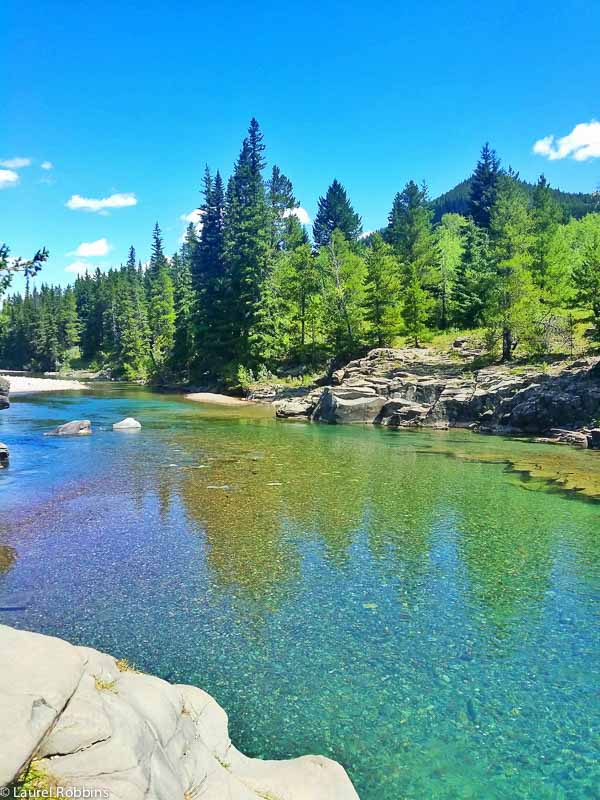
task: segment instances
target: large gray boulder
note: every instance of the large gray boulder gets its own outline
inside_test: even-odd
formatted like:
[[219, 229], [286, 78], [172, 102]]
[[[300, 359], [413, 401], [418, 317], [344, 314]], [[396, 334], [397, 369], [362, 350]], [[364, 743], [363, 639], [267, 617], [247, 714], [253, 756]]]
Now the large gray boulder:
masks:
[[0, 626], [0, 787], [12, 783], [32, 762], [39, 784], [70, 790], [108, 792], [112, 800], [171, 800], [189, 798], [208, 800], [256, 800], [270, 798], [281, 800], [359, 800], [342, 766], [319, 755], [278, 762], [247, 758], [230, 743], [226, 712], [200, 688], [170, 684], [158, 678], [138, 673], [122, 661], [88, 648], [73, 646], [61, 640]]
[[90, 420], [76, 420], [64, 424], [45, 434], [48, 436], [64, 436], [87, 435], [92, 434], [92, 428]]
[[375, 423], [386, 403], [386, 398], [367, 390], [357, 390], [353, 389], [346, 391], [333, 387], [328, 387], [323, 392], [313, 413], [312, 420], [333, 423]]
[[0, 377], [0, 410], [7, 408], [10, 405], [9, 400], [9, 394], [10, 384], [8, 380], [4, 378]]
[[133, 418], [129, 417], [124, 419], [119, 422], [113, 424], [112, 429], [115, 431], [130, 431], [139, 430], [142, 428], [141, 423], [137, 420]]

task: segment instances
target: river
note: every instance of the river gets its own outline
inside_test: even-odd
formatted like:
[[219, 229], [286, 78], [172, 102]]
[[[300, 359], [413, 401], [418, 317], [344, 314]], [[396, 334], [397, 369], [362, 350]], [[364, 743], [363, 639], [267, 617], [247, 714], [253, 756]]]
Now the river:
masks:
[[[61, 393], [19, 397], [0, 416], [0, 439], [11, 448], [11, 467], [0, 474], [0, 622], [55, 635], [110, 652], [168, 680], [202, 686], [228, 710], [232, 741], [249, 755], [279, 758], [313, 752], [336, 758], [346, 767], [363, 800], [411, 800], [595, 798], [600, 779], [596, 733], [600, 655], [596, 609], [600, 572], [600, 490], [600, 454], [458, 432], [415, 432], [275, 422], [269, 409], [211, 407], [140, 389], [106, 385], [89, 394]], [[83, 438], [43, 437], [43, 432], [71, 419], [91, 419], [96, 432]], [[135, 433], [112, 433], [110, 424], [127, 415], [140, 419], [144, 429]]]

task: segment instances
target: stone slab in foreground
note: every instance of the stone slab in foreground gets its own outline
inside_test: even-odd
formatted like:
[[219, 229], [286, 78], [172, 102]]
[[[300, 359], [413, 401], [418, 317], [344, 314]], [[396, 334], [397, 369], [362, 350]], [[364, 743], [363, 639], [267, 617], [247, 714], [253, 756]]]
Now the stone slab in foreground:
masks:
[[342, 766], [321, 756], [307, 756], [287, 761], [265, 761], [246, 757], [230, 744], [226, 712], [205, 692], [192, 686], [172, 685], [156, 677], [138, 673], [108, 655], [46, 636], [0, 625], [0, 786], [11, 785], [31, 762], [40, 782], [48, 787], [65, 787], [109, 792], [110, 800], [281, 800], [359, 800]]

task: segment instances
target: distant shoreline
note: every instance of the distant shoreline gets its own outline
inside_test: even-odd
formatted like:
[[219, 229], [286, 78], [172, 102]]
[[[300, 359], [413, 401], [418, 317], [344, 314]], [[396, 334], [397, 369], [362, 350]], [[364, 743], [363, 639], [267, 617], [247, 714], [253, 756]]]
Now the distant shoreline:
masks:
[[49, 378], [39, 378], [27, 377], [22, 375], [0, 374], [0, 378], [6, 379], [10, 384], [10, 395], [44, 392], [83, 390], [90, 388], [87, 385], [76, 380], [68, 380]]

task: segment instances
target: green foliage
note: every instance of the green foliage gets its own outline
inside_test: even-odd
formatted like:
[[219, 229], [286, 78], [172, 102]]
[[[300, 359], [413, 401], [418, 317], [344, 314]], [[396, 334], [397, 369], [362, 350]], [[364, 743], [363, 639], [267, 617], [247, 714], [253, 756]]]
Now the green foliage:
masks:
[[496, 201], [499, 179], [501, 174], [500, 163], [495, 151], [486, 143], [482, 149], [480, 157], [470, 182], [470, 189], [468, 211], [469, 215], [478, 227], [489, 228], [491, 211]]
[[[533, 188], [512, 172], [501, 172], [497, 155], [486, 145], [472, 179], [462, 185], [455, 213], [445, 214], [434, 224], [426, 187], [409, 181], [395, 197], [385, 230], [359, 239], [361, 222], [340, 182], [334, 181], [320, 201], [311, 241], [297, 214], [298, 204], [291, 181], [274, 165], [265, 181], [265, 150], [258, 122], [252, 120], [225, 191], [220, 172], [205, 171], [200, 226], [189, 225], [182, 248], [169, 259], [165, 256], [160, 228], [155, 225], [149, 267], [144, 271], [132, 246], [125, 266], [78, 277], [73, 287], [39, 286], [5, 299], [0, 309], [0, 357], [3, 368], [67, 369], [74, 361], [112, 370], [115, 377], [136, 380], [218, 383], [243, 391], [259, 378], [283, 380], [320, 371], [333, 362], [356, 357], [370, 347], [391, 345], [403, 333], [413, 345], [434, 337], [448, 346], [457, 330], [474, 331], [507, 361], [517, 349], [541, 359], [553, 348], [572, 353], [586, 345], [590, 319], [600, 340], [600, 213], [590, 213], [578, 220], [565, 217], [564, 197], [541, 178]], [[29, 262], [10, 262], [6, 246], [0, 247], [0, 294], [16, 269], [33, 276], [48, 255], [42, 250]]]
[[369, 345], [381, 347], [390, 345], [401, 328], [399, 267], [390, 245], [386, 244], [380, 234], [375, 234], [365, 255], [366, 275], [364, 307], [365, 319], [368, 324], [367, 338]]
[[316, 247], [322, 247], [329, 244], [335, 230], [339, 230], [348, 241], [356, 242], [362, 230], [361, 218], [354, 210], [347, 196], [345, 188], [338, 180], [334, 180], [323, 197], [319, 197], [318, 208], [313, 227], [313, 237]]
[[364, 261], [352, 248], [349, 242], [340, 230], [334, 230], [328, 244], [322, 247], [317, 260], [324, 308], [323, 324], [326, 342], [333, 355], [347, 357], [354, 355], [362, 340], [365, 326], [364, 314], [366, 267]]

